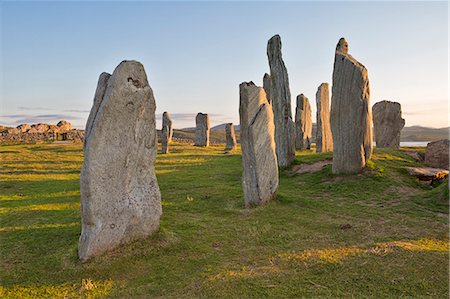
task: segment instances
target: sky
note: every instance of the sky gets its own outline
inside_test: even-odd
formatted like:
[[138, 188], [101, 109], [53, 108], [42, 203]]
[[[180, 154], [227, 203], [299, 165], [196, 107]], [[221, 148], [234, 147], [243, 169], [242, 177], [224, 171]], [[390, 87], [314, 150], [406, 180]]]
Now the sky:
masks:
[[448, 123], [448, 2], [151, 2], [147, 1], [135, 2], [106, 1], [98, 2], [24, 2], [0, 1], [1, 25], [0, 64], [0, 125], [16, 126], [21, 123], [55, 123], [62, 119], [70, 121], [75, 127], [83, 129], [91, 108], [98, 78], [101, 72], [112, 73], [121, 60], [137, 60], [143, 63], [156, 100], [157, 127], [161, 127], [161, 113], [168, 110], [175, 128], [194, 127], [197, 112], [209, 113], [212, 126], [227, 122], [239, 123], [239, 83], [252, 81], [261, 86], [264, 73], [269, 71], [266, 50], [268, 40], [277, 33], [281, 36], [283, 58], [289, 74], [293, 117], [295, 112], [296, 96], [302, 93], [309, 97], [315, 123], [315, 96], [318, 86], [323, 82], [331, 83], [335, 48], [340, 37], [345, 37], [349, 43], [349, 53], [366, 66], [369, 72], [371, 104], [384, 100], [400, 102], [407, 126], [447, 127]]

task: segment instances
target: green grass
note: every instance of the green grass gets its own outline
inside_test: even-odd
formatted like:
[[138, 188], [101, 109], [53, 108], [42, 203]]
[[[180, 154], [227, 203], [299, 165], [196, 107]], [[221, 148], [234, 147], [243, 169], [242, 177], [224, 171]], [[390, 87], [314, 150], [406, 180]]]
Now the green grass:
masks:
[[[173, 145], [170, 155], [158, 155], [156, 169], [163, 200], [163, 212], [160, 231], [151, 237], [127, 245], [85, 263], [78, 262], [76, 251], [80, 232], [79, 193], [79, 172], [83, 158], [80, 145], [40, 144], [36, 145], [0, 145], [0, 267], [0, 298], [140, 298], [154, 297], [177, 298], [207, 297], [238, 298], [257, 297], [396, 298], [400, 297], [447, 298], [449, 294], [448, 279], [448, 181], [432, 188], [423, 186], [401, 168], [418, 164], [400, 150], [377, 150], [365, 171], [361, 175], [339, 176], [331, 175], [331, 164], [318, 172], [291, 176], [288, 169], [281, 170], [279, 192], [276, 200], [263, 207], [244, 209], [241, 182], [241, 153], [225, 154], [222, 145], [203, 149], [181, 144]], [[298, 152], [295, 163], [311, 163], [332, 157], [331, 152], [317, 155], [310, 151]]]

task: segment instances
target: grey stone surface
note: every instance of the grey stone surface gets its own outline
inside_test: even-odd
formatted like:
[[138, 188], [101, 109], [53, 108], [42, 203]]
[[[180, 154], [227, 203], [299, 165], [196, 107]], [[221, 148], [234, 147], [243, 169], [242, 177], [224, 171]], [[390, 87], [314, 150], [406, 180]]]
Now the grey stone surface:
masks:
[[225, 127], [226, 139], [226, 146], [225, 150], [230, 151], [235, 149], [236, 147], [237, 142], [236, 141], [235, 132], [233, 123], [227, 123]]
[[265, 73], [263, 77], [263, 87], [265, 91], [267, 99], [270, 104], [272, 103], [272, 100], [270, 95], [271, 93], [271, 79], [269, 74], [267, 73]]
[[310, 149], [311, 145], [312, 135], [312, 126], [311, 107], [308, 98], [302, 94], [297, 96], [296, 108], [295, 125], [296, 140], [295, 145], [298, 150]]
[[272, 107], [267, 100], [266, 95], [263, 88], [255, 86], [254, 82], [244, 83], [240, 84], [239, 88], [240, 92], [240, 105], [239, 109], [240, 117], [240, 125], [243, 172], [243, 186], [245, 205], [247, 207], [256, 206], [266, 203], [274, 197], [278, 188], [279, 181], [277, 160], [274, 137], [274, 124]]
[[428, 143], [425, 154], [425, 164], [438, 168], [449, 169], [449, 151], [450, 139], [444, 139]]
[[162, 211], [160, 192], [154, 170], [154, 163], [156, 158], [157, 142], [155, 115], [156, 105], [152, 90], [149, 85], [143, 65], [136, 61], [122, 61], [111, 76], [101, 74], [94, 101], [85, 132], [89, 134], [84, 147], [84, 159], [80, 179], [82, 227], [78, 250], [79, 258], [84, 261], [128, 242], [148, 236], [158, 230]]
[[336, 48], [333, 76], [331, 110], [331, 126], [333, 142], [333, 162], [332, 171], [336, 174], [350, 174], [360, 172], [370, 158], [372, 151], [372, 131], [371, 124], [372, 120], [370, 108], [370, 90], [369, 85], [368, 72], [366, 68], [348, 53], [348, 44], [343, 37], [341, 38]]
[[324, 152], [333, 151], [333, 142], [330, 121], [330, 109], [329, 92], [329, 88], [328, 83], [322, 83], [318, 88], [316, 95], [316, 106], [317, 104], [316, 121], [317, 126], [316, 135], [316, 152], [319, 153]]
[[274, 115], [275, 131], [275, 139], [278, 165], [284, 167], [290, 165], [293, 161], [295, 157], [295, 126], [292, 119], [291, 104], [291, 97], [289, 85], [288, 73], [282, 58], [281, 47], [281, 40], [279, 35], [274, 35], [268, 42], [267, 53], [270, 69], [270, 96], [272, 103]]
[[205, 147], [209, 146], [210, 138], [210, 122], [208, 114], [198, 113], [196, 117], [195, 141], [194, 145], [196, 146], [200, 146]]
[[380, 101], [382, 102], [375, 103], [372, 108], [373, 123], [376, 146], [379, 148], [400, 148], [400, 134], [405, 124], [405, 121], [402, 117], [401, 107], [400, 103], [396, 102], [386, 101]]
[[164, 112], [162, 116], [162, 128], [161, 133], [162, 153], [166, 155], [169, 151], [169, 144], [171, 141], [173, 132], [172, 123], [172, 122], [168, 113], [169, 112]]

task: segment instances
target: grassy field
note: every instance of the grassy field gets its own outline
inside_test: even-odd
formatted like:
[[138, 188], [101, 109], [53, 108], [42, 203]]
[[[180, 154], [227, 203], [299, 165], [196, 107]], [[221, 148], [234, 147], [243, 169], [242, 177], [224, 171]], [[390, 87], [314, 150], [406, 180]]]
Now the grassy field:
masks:
[[[222, 146], [199, 148], [178, 144], [173, 145], [171, 155], [158, 155], [156, 169], [163, 200], [163, 214], [160, 231], [152, 237], [127, 245], [86, 263], [78, 262], [76, 251], [80, 231], [79, 194], [79, 172], [83, 158], [81, 145], [39, 144], [35, 145], [0, 145], [0, 214], [1, 298], [144, 298], [153, 297], [176, 298], [208, 297], [237, 298], [257, 297], [390, 298], [406, 297], [421, 298], [449, 298], [448, 276], [448, 181], [432, 188], [421, 185], [400, 167], [418, 165], [401, 150], [376, 150], [374, 157], [362, 175], [336, 176], [331, 174], [331, 165], [315, 173], [291, 175], [289, 170], [281, 171], [278, 198], [267, 206], [244, 210], [241, 183], [241, 153], [225, 154]], [[309, 151], [297, 152], [296, 164], [331, 158], [331, 153], [316, 155]]]

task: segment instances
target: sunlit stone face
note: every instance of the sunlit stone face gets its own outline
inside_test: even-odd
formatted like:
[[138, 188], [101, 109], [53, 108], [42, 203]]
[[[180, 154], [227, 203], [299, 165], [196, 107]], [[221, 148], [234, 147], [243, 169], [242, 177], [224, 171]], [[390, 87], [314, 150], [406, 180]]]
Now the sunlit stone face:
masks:
[[338, 43], [336, 47], [336, 52], [339, 52], [344, 54], [348, 54], [348, 42], [344, 39], [346, 38], [341, 38]]

